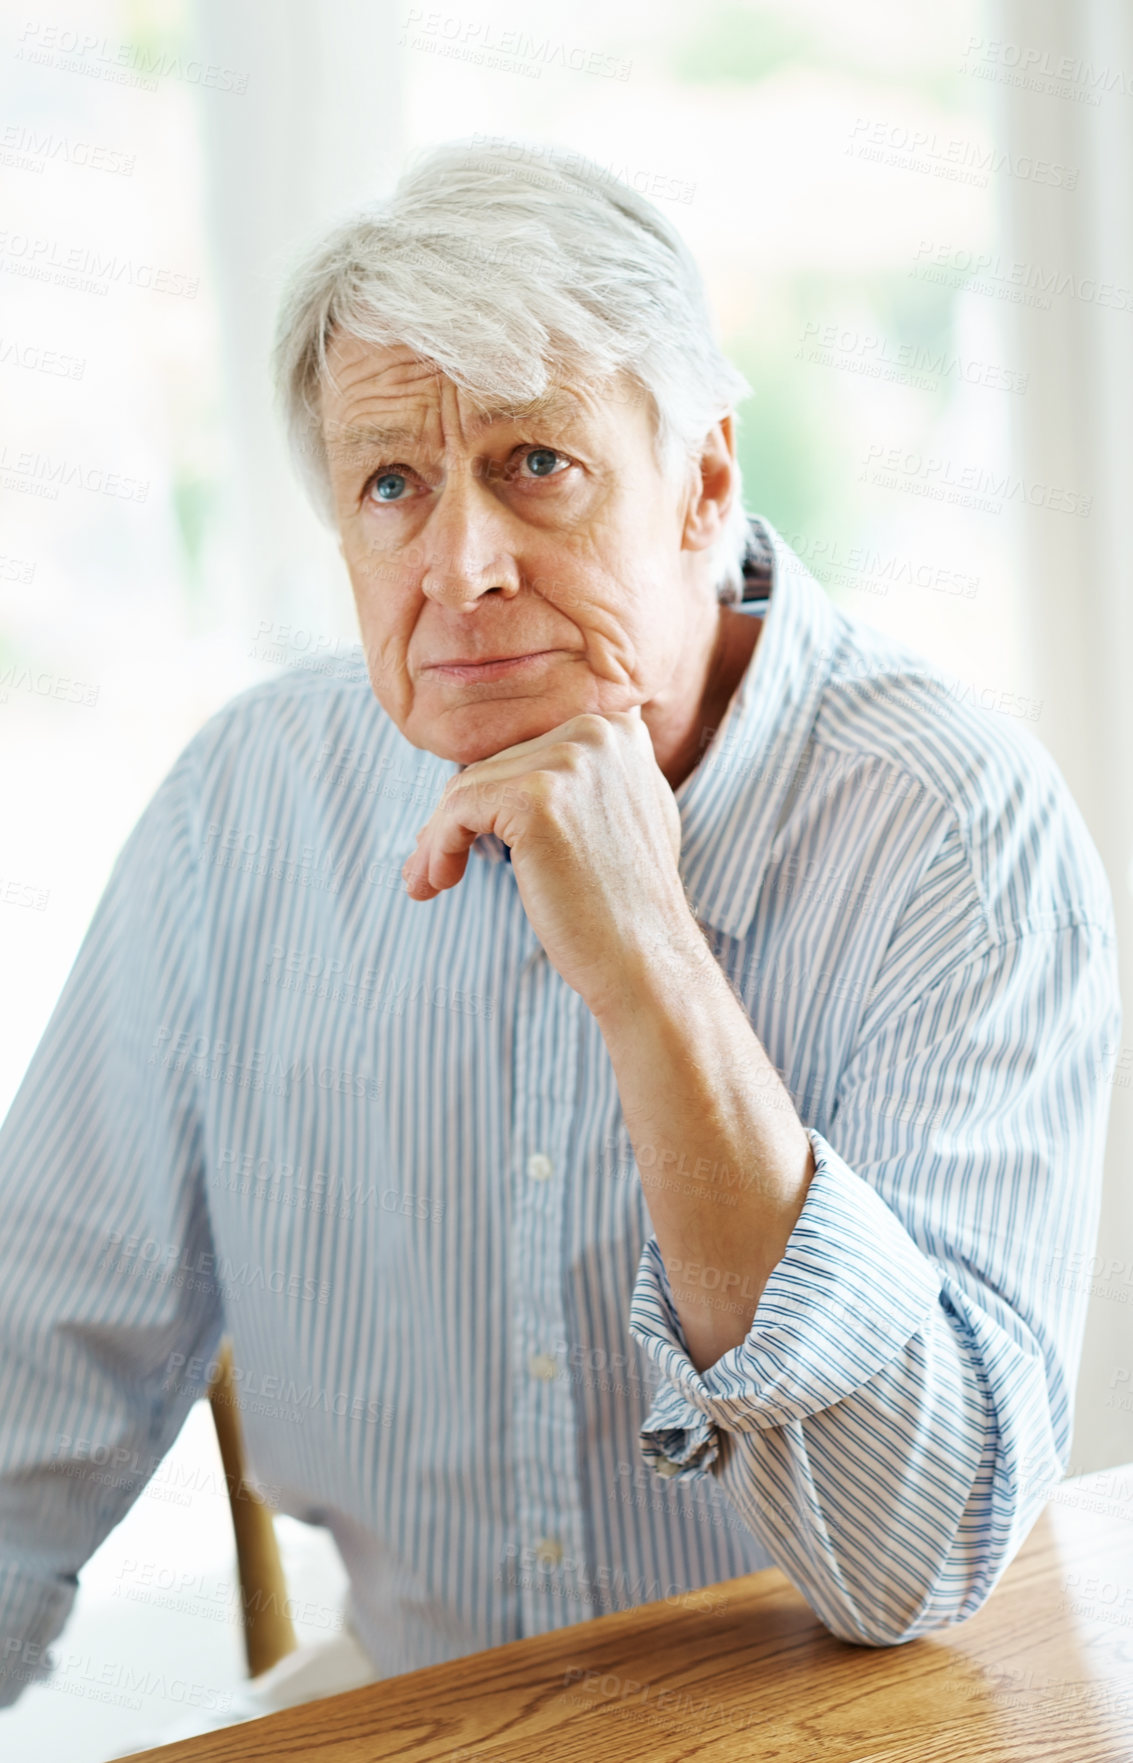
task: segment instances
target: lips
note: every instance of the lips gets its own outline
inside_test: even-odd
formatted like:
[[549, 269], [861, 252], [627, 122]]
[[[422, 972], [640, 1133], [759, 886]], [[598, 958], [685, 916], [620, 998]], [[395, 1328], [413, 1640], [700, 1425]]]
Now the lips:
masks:
[[430, 664], [423, 671], [438, 673], [450, 682], [483, 683], [538, 672], [544, 663], [555, 656], [555, 650], [541, 650], [508, 654], [504, 656], [440, 661]]
[[518, 659], [523, 659], [542, 652], [536, 651], [525, 651], [510, 655], [474, 656], [447, 658], [427, 665], [437, 667], [471, 667]]

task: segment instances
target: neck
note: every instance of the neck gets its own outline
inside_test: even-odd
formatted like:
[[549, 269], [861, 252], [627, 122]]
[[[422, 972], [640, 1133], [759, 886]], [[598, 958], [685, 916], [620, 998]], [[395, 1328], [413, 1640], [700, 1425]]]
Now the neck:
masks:
[[[762, 619], [721, 606], [716, 638], [700, 698], [683, 734], [675, 742], [663, 746], [657, 755], [660, 768], [673, 791], [695, 770], [723, 717], [752, 657], [762, 629]], [[650, 720], [647, 706], [642, 713], [648, 726]]]

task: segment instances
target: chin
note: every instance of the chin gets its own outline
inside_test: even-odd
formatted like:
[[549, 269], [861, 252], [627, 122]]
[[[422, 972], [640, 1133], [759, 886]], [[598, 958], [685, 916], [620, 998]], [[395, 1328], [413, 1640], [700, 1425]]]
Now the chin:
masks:
[[466, 705], [435, 718], [430, 725], [415, 727], [413, 718], [403, 731], [413, 744], [441, 758], [468, 765], [493, 756], [508, 747], [539, 737], [580, 713], [581, 708], [549, 703], [535, 699], [517, 699]]

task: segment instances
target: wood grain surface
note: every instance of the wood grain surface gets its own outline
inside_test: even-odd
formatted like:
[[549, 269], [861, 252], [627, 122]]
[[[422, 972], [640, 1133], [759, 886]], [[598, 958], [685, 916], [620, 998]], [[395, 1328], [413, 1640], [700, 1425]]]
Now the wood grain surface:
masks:
[[855, 1647], [830, 1637], [783, 1575], [769, 1569], [692, 1594], [687, 1608], [659, 1602], [533, 1637], [140, 1755], [161, 1763], [366, 1763], [395, 1758], [411, 1763], [514, 1763], [546, 1756], [567, 1763], [751, 1763], [1133, 1763], [1133, 1468], [1062, 1483], [985, 1607], [962, 1625], [895, 1648]]

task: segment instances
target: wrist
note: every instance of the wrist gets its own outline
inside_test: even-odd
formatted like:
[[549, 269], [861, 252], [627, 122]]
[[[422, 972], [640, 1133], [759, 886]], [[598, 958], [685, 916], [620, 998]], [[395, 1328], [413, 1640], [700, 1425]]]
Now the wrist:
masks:
[[623, 953], [611, 984], [605, 989], [601, 998], [589, 1005], [605, 1036], [614, 1035], [636, 1022], [640, 1026], [644, 1014], [653, 1020], [659, 1015], [685, 1013], [692, 999], [727, 982], [699, 925], [690, 913], [661, 934], [648, 941], [638, 940]]

